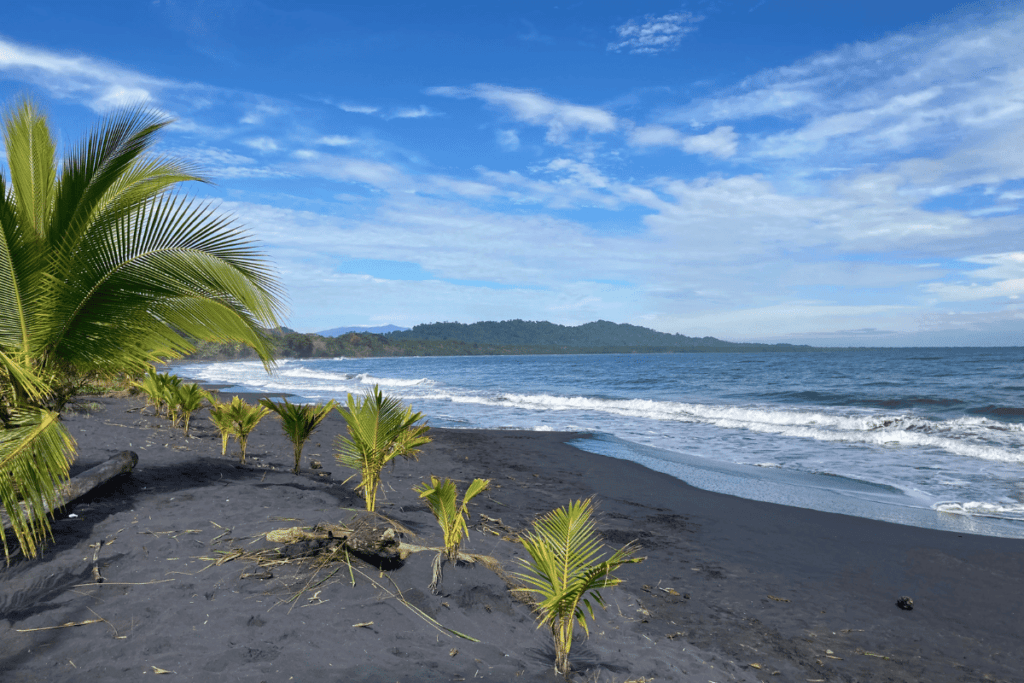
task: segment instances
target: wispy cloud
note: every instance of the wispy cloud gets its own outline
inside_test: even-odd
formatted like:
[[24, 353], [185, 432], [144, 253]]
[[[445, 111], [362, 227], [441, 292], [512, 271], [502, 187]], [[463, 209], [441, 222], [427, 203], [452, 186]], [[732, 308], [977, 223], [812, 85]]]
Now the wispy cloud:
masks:
[[749, 154], [758, 159], [804, 159], [844, 156], [849, 161], [878, 160], [881, 155], [907, 154], [919, 146], [931, 146], [930, 155], [971, 140], [974, 135], [988, 137], [1002, 129], [1020, 136], [1024, 102], [1024, 43], [1017, 38], [1024, 33], [1024, 14], [1017, 12], [982, 19], [966, 18], [963, 24], [943, 25], [893, 35], [878, 41], [852, 44], [752, 76], [731, 88], [676, 109], [663, 118], [663, 123], [684, 123], [700, 126], [728, 122], [734, 126], [772, 116], [774, 131], [753, 140]]
[[386, 116], [386, 118], [392, 118], [411, 119], [436, 116], [440, 116], [440, 112], [435, 112], [424, 105], [417, 107], [406, 107], [396, 109]]
[[343, 111], [350, 113], [355, 113], [367, 115], [373, 114], [379, 111], [379, 107], [347, 103], [339, 103], [335, 105]]
[[347, 136], [337, 135], [328, 135], [319, 138], [316, 142], [318, 144], [330, 146], [347, 146], [355, 144], [359, 141], [358, 140]]
[[607, 133], [615, 130], [618, 124], [617, 118], [611, 113], [598, 107], [578, 105], [550, 98], [534, 91], [488, 84], [477, 84], [471, 87], [436, 87], [428, 89], [428, 94], [459, 98], [478, 98], [490, 104], [506, 109], [516, 120], [547, 127], [546, 140], [553, 144], [564, 144], [575, 131], [584, 130], [590, 133]]
[[243, 140], [243, 144], [264, 153], [278, 151], [280, 148], [277, 142], [272, 138], [265, 136]]
[[1009, 252], [1005, 253], [982, 255], [963, 259], [963, 263], [978, 264], [986, 267], [972, 270], [967, 273], [966, 282], [951, 283], [941, 282], [930, 283], [925, 287], [926, 291], [937, 296], [945, 301], [970, 301], [999, 298], [1017, 301], [1024, 297], [1024, 252]]
[[696, 24], [705, 18], [688, 12], [676, 12], [657, 17], [647, 14], [642, 20], [632, 19], [614, 29], [619, 38], [618, 42], [612, 42], [607, 45], [607, 50], [616, 52], [626, 50], [632, 54], [654, 54], [674, 49], [680, 44], [684, 36], [697, 30]]
[[504, 149], [509, 151], [513, 151], [519, 148], [520, 144], [519, 136], [515, 130], [499, 130], [496, 137], [498, 145]]
[[712, 131], [702, 135], [688, 136], [671, 127], [656, 125], [634, 128], [629, 135], [629, 143], [636, 147], [648, 147], [665, 146], [676, 147], [691, 154], [708, 154], [720, 158], [728, 158], [736, 155], [738, 136], [731, 126], [720, 126]]
[[0, 38], [0, 70], [46, 89], [55, 97], [61, 99], [78, 98], [95, 111], [103, 113], [122, 106], [152, 103], [155, 95], [165, 89], [178, 87], [174, 82], [153, 77], [119, 67], [108, 62], [84, 56], [70, 56], [20, 45]]

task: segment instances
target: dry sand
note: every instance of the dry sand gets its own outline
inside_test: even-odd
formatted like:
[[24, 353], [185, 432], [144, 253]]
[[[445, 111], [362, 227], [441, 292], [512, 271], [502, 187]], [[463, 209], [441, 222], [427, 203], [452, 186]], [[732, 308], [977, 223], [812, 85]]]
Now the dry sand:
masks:
[[[316, 569], [304, 562], [265, 568], [244, 557], [214, 566], [209, 558], [272, 547], [262, 536], [273, 528], [347, 522], [362, 504], [331, 455], [333, 438], [345, 427], [339, 415], [332, 415], [308, 442], [301, 475], [291, 475], [292, 451], [275, 418], [266, 418], [250, 439], [248, 464], [238, 466], [233, 444], [222, 458], [219, 436], [201, 413], [188, 440], [134, 399], [89, 398], [88, 410], [69, 411], [65, 421], [80, 446], [77, 472], [127, 449], [139, 454], [138, 468], [68, 506], [53, 525], [55, 538], [38, 561], [14, 560], [0, 575], [0, 681], [83, 681], [268, 681], [556, 681], [549, 632], [537, 629], [529, 608], [511, 597], [503, 580], [484, 566], [446, 567], [441, 593], [429, 592], [431, 553], [412, 554], [402, 567], [386, 572], [354, 560], [355, 586], [344, 562]], [[507, 539], [537, 516], [576, 498], [597, 495], [600, 529], [610, 546], [638, 539], [648, 560], [620, 570], [627, 583], [604, 593], [610, 608], [599, 613], [588, 640], [575, 642], [571, 657], [579, 681], [801, 682], [810, 681], [1024, 681], [1024, 542], [927, 530], [751, 501], [702, 491], [638, 465], [580, 451], [565, 443], [579, 434], [438, 429], [417, 462], [400, 461], [385, 473], [386, 495], [380, 510], [417, 535], [403, 540], [437, 546], [440, 530], [411, 487], [432, 474], [460, 479], [491, 478], [495, 487], [474, 501], [467, 551], [491, 555], [513, 570], [523, 550]], [[420, 617], [418, 611], [480, 642], [462, 639]], [[98, 568], [106, 582], [97, 585], [92, 576], [95, 544], [101, 541]], [[895, 606], [901, 594], [915, 599], [912, 612]], [[324, 463], [321, 470], [308, 470], [311, 458]], [[502, 524], [481, 522], [481, 513]]]

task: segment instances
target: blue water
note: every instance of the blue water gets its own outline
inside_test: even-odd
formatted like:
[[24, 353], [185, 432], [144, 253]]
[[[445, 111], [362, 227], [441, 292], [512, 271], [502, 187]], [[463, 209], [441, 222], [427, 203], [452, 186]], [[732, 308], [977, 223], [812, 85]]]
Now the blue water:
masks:
[[701, 487], [756, 499], [925, 526], [1024, 538], [1024, 348], [977, 349], [881, 349], [801, 353], [642, 354], [293, 360], [280, 363], [274, 375], [266, 375], [260, 363], [240, 362], [177, 365], [174, 370], [182, 375], [251, 391], [286, 391], [307, 400], [343, 399], [349, 392], [361, 393], [374, 384], [406, 400], [435, 426], [579, 431], [595, 435], [575, 442], [581, 448], [642, 463]]

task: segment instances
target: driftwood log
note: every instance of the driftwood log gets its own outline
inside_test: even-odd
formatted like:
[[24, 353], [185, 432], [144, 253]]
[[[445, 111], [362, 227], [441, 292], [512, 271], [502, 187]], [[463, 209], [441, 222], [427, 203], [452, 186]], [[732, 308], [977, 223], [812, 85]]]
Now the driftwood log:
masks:
[[319, 524], [311, 529], [307, 527], [294, 527], [274, 530], [266, 534], [266, 539], [272, 543], [283, 545], [279, 551], [283, 555], [291, 557], [309, 556], [342, 547], [354, 556], [380, 568], [395, 568], [401, 565], [407, 553], [402, 552], [401, 534], [408, 530], [374, 513], [361, 513], [345, 525]]
[[[54, 508], [50, 508], [48, 512], [60, 508], [90, 492], [94, 489], [121, 474], [130, 473], [138, 462], [138, 455], [132, 451], [123, 451], [116, 456], [72, 478], [61, 487], [57, 493], [57, 504]], [[1, 514], [4, 529], [10, 528], [10, 521], [6, 514]]]

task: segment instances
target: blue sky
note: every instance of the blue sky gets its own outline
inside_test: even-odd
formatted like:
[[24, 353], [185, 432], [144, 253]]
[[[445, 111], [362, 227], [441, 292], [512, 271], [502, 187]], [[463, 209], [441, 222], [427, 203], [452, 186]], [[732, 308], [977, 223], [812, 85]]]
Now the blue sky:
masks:
[[77, 141], [102, 113], [140, 102], [177, 119], [161, 139], [161, 151], [193, 159], [214, 184], [188, 188], [237, 217], [264, 245], [289, 293], [290, 327], [306, 332], [344, 325], [523, 319], [575, 324], [602, 319], [695, 336], [834, 345], [1024, 345], [1024, 4], [892, 1], [503, 2], [365, 3], [198, 0], [52, 2], [8, 3], [0, 30], [0, 101], [7, 107], [26, 94], [42, 105], [63, 142]]

